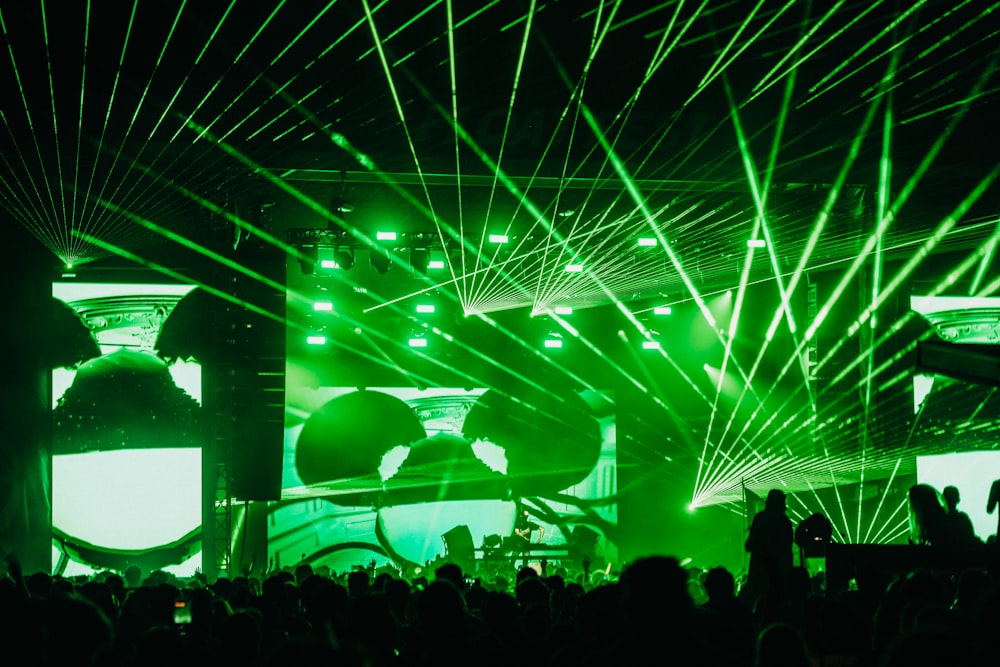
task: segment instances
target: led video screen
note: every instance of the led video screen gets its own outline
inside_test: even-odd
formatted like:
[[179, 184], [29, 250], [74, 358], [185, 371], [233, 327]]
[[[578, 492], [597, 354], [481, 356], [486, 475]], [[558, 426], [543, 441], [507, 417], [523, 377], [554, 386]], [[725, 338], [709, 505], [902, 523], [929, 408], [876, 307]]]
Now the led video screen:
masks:
[[53, 447], [52, 480], [53, 571], [71, 576], [105, 568], [122, 569], [137, 564], [143, 572], [161, 568], [185, 576], [201, 566], [202, 442], [200, 433], [201, 367], [195, 359], [163, 359], [156, 353], [159, 335], [180, 300], [194, 288], [188, 285], [103, 283], [66, 281], [52, 283], [58, 326], [73, 332], [64, 332], [65, 338], [80, 341], [76, 363], [52, 371]]
[[[617, 559], [617, 490], [615, 406], [608, 394], [589, 391], [549, 405], [533, 405], [489, 388], [355, 388], [296, 385], [290, 381], [287, 387], [282, 500], [271, 505], [269, 513], [269, 552], [275, 568], [305, 562], [343, 572], [360, 565], [388, 565], [411, 574], [445, 558], [459, 563], [466, 572], [484, 572], [542, 560], [579, 565], [586, 556], [596, 568]], [[288, 379], [309, 375], [291, 366], [306, 362], [289, 359]]]
[[1000, 478], [1000, 451], [979, 451], [929, 456], [918, 456], [916, 460], [918, 483], [931, 486], [941, 493], [946, 486], [954, 486], [959, 490], [960, 498], [958, 509], [968, 514], [972, 522], [974, 531], [984, 543], [989, 537], [997, 534], [999, 508], [994, 508], [992, 515], [986, 511], [992, 483]]

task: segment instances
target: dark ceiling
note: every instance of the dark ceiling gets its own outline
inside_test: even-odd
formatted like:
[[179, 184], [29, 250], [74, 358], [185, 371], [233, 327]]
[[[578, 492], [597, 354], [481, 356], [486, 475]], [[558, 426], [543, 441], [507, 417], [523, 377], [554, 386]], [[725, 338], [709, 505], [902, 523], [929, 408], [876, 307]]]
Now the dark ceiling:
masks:
[[[0, 61], [2, 202], [9, 218], [26, 225], [62, 258], [106, 254], [68, 235], [71, 228], [126, 248], [150, 236], [129, 217], [134, 215], [191, 236], [213, 213], [186, 193], [186, 189], [220, 207], [268, 205], [272, 225], [326, 227], [325, 215], [297, 203], [304, 194], [326, 208], [342, 186], [358, 209], [346, 223], [366, 235], [390, 216], [400, 229], [440, 231], [442, 240], [460, 235], [477, 248], [483, 227], [536, 237], [522, 251], [547, 247], [552, 222], [572, 253], [596, 258], [622, 254], [617, 243], [596, 244], [592, 231], [618, 227], [629, 236], [657, 225], [684, 255], [694, 247], [714, 261], [729, 248], [715, 248], [721, 228], [749, 239], [756, 214], [733, 120], [739, 118], [758, 177], [780, 192], [788, 184], [828, 184], [835, 180], [873, 102], [879, 105], [847, 182], [876, 189], [883, 112], [892, 105], [893, 188], [898, 191], [949, 123], [961, 118], [893, 233], [927, 229], [992, 166], [996, 144], [995, 13], [976, 2], [942, 3], [743, 3], [520, 1], [466, 3], [341, 0], [333, 2], [96, 2], [85, 4], [2, 2], [4, 53]], [[815, 218], [817, 206], [775, 196], [775, 244], [797, 249]], [[859, 236], [870, 232], [871, 219], [844, 224], [838, 231]], [[822, 239], [848, 256], [860, 245], [835, 236]], [[622, 173], [637, 181], [639, 197], [624, 188]]]

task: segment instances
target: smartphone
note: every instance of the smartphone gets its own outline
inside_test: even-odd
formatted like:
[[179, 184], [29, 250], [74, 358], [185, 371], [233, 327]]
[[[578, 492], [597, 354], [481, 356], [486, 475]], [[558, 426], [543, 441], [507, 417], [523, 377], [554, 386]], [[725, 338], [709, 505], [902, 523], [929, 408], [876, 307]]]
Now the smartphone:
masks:
[[178, 600], [174, 602], [174, 625], [185, 625], [191, 623], [191, 612], [187, 602]]

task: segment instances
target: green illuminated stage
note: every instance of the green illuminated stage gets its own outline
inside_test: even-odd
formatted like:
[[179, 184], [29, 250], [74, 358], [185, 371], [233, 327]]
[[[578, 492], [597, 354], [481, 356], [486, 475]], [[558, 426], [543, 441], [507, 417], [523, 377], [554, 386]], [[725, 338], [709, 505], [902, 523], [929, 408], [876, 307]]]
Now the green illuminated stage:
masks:
[[[979, 2], [714, 2], [355, 0], [319, 3], [87, 2], [65, 7], [44, 1], [0, 10], [0, 215], [51, 252], [61, 321], [79, 334], [55, 362], [55, 343], [37, 335], [35, 362], [51, 377], [54, 435], [30, 432], [28, 451], [11, 455], [8, 525], [26, 511], [46, 525], [51, 498], [56, 568], [95, 567], [153, 552], [158, 565], [193, 567], [202, 528], [213, 569], [307, 560], [341, 569], [369, 559], [411, 568], [455, 549], [493, 557], [528, 513], [538, 545], [573, 561], [581, 545], [610, 562], [658, 551], [741, 568], [747, 523], [757, 499], [783, 488], [794, 522], [819, 512], [830, 518], [838, 542], [905, 543], [909, 536], [907, 493], [935, 456], [992, 452], [1000, 433], [996, 404], [1000, 223], [996, 6]], [[124, 478], [150, 493], [128, 509], [145, 515], [175, 507], [156, 534], [131, 533], [135, 515], [105, 518], [136, 492]], [[159, 349], [156, 332], [176, 309], [185, 317], [177, 353]], [[142, 269], [144, 287], [86, 277], [107, 266]], [[131, 475], [176, 464], [174, 486]], [[185, 427], [204, 407], [211, 450]], [[24, 306], [8, 318], [38, 319]]]

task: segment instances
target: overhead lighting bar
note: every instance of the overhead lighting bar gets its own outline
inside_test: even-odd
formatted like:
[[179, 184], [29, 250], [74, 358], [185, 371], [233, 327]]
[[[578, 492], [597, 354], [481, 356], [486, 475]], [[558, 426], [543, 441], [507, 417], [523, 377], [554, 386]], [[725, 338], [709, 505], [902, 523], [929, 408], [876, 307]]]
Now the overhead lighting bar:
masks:
[[381, 241], [393, 241], [397, 240], [397, 236], [396, 232], [390, 231], [376, 231], [376, 240]]
[[583, 264], [570, 264], [565, 267], [565, 271], [571, 273], [579, 273], [583, 271]]
[[490, 234], [488, 238], [490, 243], [499, 244], [504, 244], [508, 243], [508, 236], [504, 234]]
[[320, 267], [324, 269], [337, 269], [341, 266], [334, 260], [325, 259], [320, 261]]
[[333, 303], [325, 301], [317, 301], [319, 302], [314, 302], [313, 307], [314, 311], [321, 312], [333, 312]]
[[669, 306], [663, 306], [659, 307], [654, 307], [653, 312], [654, 315], [668, 315], [672, 314], [672, 308]]
[[308, 336], [306, 340], [307, 344], [316, 346], [319, 345], [325, 345], [327, 341], [326, 336], [314, 335], [312, 336]]
[[545, 340], [543, 344], [545, 348], [554, 349], [562, 348], [563, 344], [561, 339], [550, 339]]
[[637, 243], [639, 247], [656, 247], [658, 244], [658, 240], [654, 237], [638, 237]]
[[427, 348], [428, 343], [426, 338], [410, 338], [408, 341], [408, 346], [414, 348]]
[[747, 248], [766, 248], [766, 239], [751, 239], [747, 241]]
[[647, 340], [642, 342], [642, 348], [648, 350], [657, 350], [661, 348], [661, 344], [656, 341], [651, 341]]
[[432, 304], [418, 304], [416, 307], [416, 313], [435, 313], [435, 306]]
[[571, 307], [563, 306], [558, 306], [554, 308], [554, 313], [557, 315], [569, 315], [573, 313], [573, 309]]

